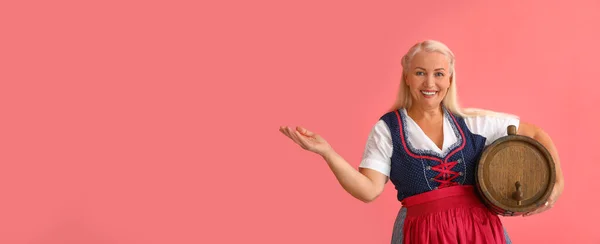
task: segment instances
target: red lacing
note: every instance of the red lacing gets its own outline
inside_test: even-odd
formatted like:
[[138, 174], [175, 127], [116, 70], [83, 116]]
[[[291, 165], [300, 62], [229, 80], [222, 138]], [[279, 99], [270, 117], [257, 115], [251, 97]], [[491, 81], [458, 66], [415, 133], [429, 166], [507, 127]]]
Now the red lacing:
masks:
[[440, 183], [440, 186], [437, 188], [443, 188], [445, 187], [457, 185], [459, 183], [453, 182], [451, 181], [458, 177], [459, 177], [459, 173], [451, 170], [451, 169], [459, 162], [455, 161], [454, 162], [450, 162], [442, 163], [436, 166], [431, 167], [431, 169], [440, 172], [437, 176], [433, 178], [433, 180]]

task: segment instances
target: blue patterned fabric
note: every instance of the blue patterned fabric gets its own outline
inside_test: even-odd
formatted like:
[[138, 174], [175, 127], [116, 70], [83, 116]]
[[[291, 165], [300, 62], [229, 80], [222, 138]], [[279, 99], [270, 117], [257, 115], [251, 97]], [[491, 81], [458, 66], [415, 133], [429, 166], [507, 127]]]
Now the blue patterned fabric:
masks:
[[[411, 136], [409, 131], [406, 128], [406, 116], [402, 110], [389, 112], [385, 114], [381, 118], [387, 125], [390, 130], [393, 144], [393, 153], [391, 159], [391, 166], [390, 179], [397, 191], [397, 198], [400, 202], [405, 198], [411, 196], [433, 190], [440, 187], [440, 183], [433, 178], [441, 177], [440, 172], [435, 170], [435, 166], [440, 165], [439, 161], [453, 162], [457, 163], [451, 170], [458, 174], [456, 178], [452, 180], [455, 184], [468, 185], [475, 185], [475, 179], [474, 174], [476, 164], [485, 146], [486, 139], [480, 135], [472, 134], [462, 118], [455, 116], [444, 110], [444, 116], [452, 122], [452, 129], [458, 139], [443, 155], [430, 150], [423, 150], [415, 149], [407, 139]], [[408, 150], [404, 150], [405, 146]]]

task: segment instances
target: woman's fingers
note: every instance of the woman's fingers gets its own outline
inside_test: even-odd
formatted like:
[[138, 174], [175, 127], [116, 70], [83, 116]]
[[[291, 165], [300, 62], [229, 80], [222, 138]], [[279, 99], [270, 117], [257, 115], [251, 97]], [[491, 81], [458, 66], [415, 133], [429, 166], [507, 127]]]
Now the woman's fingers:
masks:
[[279, 129], [281, 130], [280, 131], [289, 138], [295, 142], [296, 142], [294, 137], [292, 136], [288, 127], [283, 127]]
[[310, 149], [310, 146], [306, 139], [306, 137], [301, 134], [297, 131], [294, 130], [290, 128], [289, 131], [294, 140], [298, 144], [304, 149]]
[[280, 127], [279, 131], [283, 134], [290, 138], [291, 139], [292, 139], [287, 129], [287, 127], [283, 126], [281, 127]]
[[[280, 131], [295, 142], [296, 144], [300, 145], [303, 149], [310, 150], [312, 146], [311, 142], [309, 141], [307, 136], [298, 129], [298, 126], [295, 130], [286, 126], [282, 126], [281, 128], [280, 126]], [[307, 131], [309, 130], [304, 130]], [[311, 133], [313, 132], [308, 132]]]
[[537, 209], [531, 212], [524, 214], [524, 217], [526, 217], [538, 214], [544, 211], [545, 211], [545, 207], [539, 209]]
[[525, 215], [525, 216], [529, 216], [542, 213], [543, 212], [547, 211], [552, 208], [556, 202], [557, 195], [559, 191], [559, 186], [557, 185], [556, 184], [553, 190], [553, 191], [545, 204], [537, 209]]
[[294, 130], [286, 126], [283, 130], [284, 130], [285, 134], [296, 143], [301, 146], [304, 147], [304, 146], [299, 137], [295, 132]]
[[551, 208], [553, 204], [551, 204], [548, 202], [546, 202], [543, 206], [531, 212], [524, 214], [524, 217], [530, 216], [534, 215], [539, 214], [548, 210]]
[[297, 129], [296, 130], [300, 132], [302, 134], [308, 136], [314, 136], [314, 133], [310, 131], [303, 127], [299, 126], [295, 128]]
[[305, 149], [310, 149], [311, 144], [310, 143], [307, 138], [303, 136], [298, 130], [294, 131], [295, 136], [297, 137], [300, 142], [300, 145]]

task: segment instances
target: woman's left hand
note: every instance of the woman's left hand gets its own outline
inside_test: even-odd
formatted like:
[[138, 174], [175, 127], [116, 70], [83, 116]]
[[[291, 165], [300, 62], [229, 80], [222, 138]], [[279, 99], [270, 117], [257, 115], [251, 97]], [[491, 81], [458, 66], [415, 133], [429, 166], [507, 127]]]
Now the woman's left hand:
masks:
[[554, 186], [553, 190], [550, 195], [546, 203], [535, 210], [531, 212], [529, 212], [523, 215], [523, 217], [526, 217], [541, 213], [550, 209], [553, 207], [562, 191], [562, 188], [557, 182]]
[[548, 134], [540, 128], [532, 124], [521, 121], [518, 130], [518, 134], [529, 137], [537, 141], [541, 144], [548, 150], [552, 157], [555, 165], [556, 175], [556, 182], [550, 195], [546, 203], [533, 211], [525, 214], [522, 216], [525, 217], [530, 216], [544, 212], [552, 208], [562, 193], [564, 186], [564, 180], [560, 163], [558, 152], [552, 140]]

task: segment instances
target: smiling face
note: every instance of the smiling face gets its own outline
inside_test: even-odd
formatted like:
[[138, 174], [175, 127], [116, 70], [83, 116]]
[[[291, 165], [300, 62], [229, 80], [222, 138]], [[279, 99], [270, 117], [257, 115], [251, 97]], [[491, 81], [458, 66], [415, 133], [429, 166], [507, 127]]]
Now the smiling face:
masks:
[[421, 108], [422, 109], [434, 109], [439, 107], [447, 92], [450, 85], [450, 77], [451, 77], [448, 60], [444, 54], [437, 52], [430, 52], [422, 51], [413, 56], [411, 61], [409, 67], [406, 77], [406, 83], [409, 88], [412, 99], [412, 104]]

